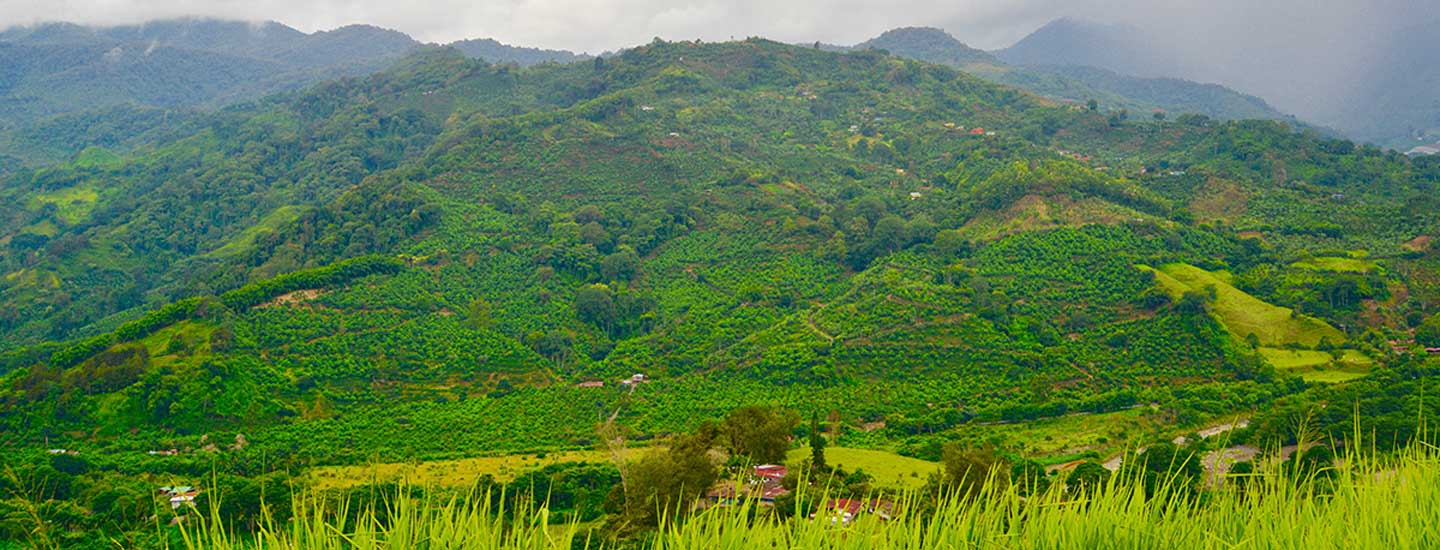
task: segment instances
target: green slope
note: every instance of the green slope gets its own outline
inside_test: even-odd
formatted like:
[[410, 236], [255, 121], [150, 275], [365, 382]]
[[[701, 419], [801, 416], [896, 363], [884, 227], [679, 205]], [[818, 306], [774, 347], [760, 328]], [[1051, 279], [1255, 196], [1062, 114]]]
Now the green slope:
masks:
[[1242, 341], [1254, 334], [1262, 346], [1279, 348], [1294, 345], [1313, 348], [1324, 339], [1337, 346], [1345, 342], [1345, 335], [1323, 321], [1297, 314], [1290, 309], [1270, 304], [1232, 286], [1223, 275], [1208, 272], [1192, 265], [1174, 263], [1163, 265], [1159, 268], [1161, 284], [1177, 299], [1185, 292], [1208, 293], [1212, 287], [1215, 293], [1212, 304], [1212, 312], [1231, 334]]

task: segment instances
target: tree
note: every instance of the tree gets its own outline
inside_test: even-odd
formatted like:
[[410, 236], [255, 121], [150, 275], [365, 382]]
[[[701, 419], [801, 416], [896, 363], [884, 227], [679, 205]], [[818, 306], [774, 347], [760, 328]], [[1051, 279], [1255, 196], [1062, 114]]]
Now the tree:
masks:
[[1414, 334], [1415, 341], [1422, 346], [1427, 347], [1440, 347], [1440, 315], [1430, 317], [1419, 325]]
[[1093, 99], [1089, 99], [1086, 103], [1086, 106], [1088, 110], [1093, 112], [1098, 110], [1099, 105], [1097, 100]]
[[624, 511], [631, 521], [641, 525], [657, 525], [662, 517], [672, 519], [690, 510], [694, 501], [706, 492], [714, 483], [718, 476], [718, 470], [710, 459], [709, 453], [715, 438], [714, 428], [706, 425], [694, 433], [675, 437], [666, 451], [649, 453], [629, 469], [629, 479], [625, 486]]
[[482, 297], [478, 297], [467, 306], [464, 326], [472, 330], [483, 330], [491, 328], [494, 323], [492, 316], [490, 304]]
[[607, 281], [630, 281], [638, 274], [640, 267], [640, 258], [634, 249], [628, 246], [621, 246], [617, 251], [606, 256], [601, 263], [601, 275]]
[[617, 315], [617, 309], [613, 297], [613, 293], [607, 285], [601, 284], [584, 285], [576, 294], [575, 301], [575, 308], [577, 316], [583, 321], [589, 322], [600, 327], [608, 334], [613, 330]]
[[827, 464], [824, 450], [828, 442], [821, 431], [817, 414], [812, 413], [810, 421], [808, 440], [811, 452], [811, 464], [814, 469], [819, 472], [823, 472], [829, 469]]
[[1108, 119], [1108, 125], [1112, 127], [1119, 127], [1128, 119], [1129, 115], [1128, 111], [1122, 109], [1111, 114]]
[[1135, 457], [1137, 465], [1141, 470], [1147, 493], [1153, 495], [1163, 487], [1171, 490], [1186, 491], [1193, 489], [1203, 470], [1199, 457], [1189, 450], [1178, 446], [1170, 442], [1162, 442], [1150, 446]]
[[945, 487], [967, 496], [974, 497], [979, 495], [989, 482], [994, 489], [1001, 489], [1008, 485], [1008, 469], [1003, 459], [999, 458], [991, 447], [977, 449], [961, 448], [958, 443], [951, 442], [942, 447], [942, 463], [944, 472], [942, 482]]
[[789, 446], [789, 439], [799, 422], [798, 415], [791, 411], [759, 406], [749, 406], [732, 411], [721, 423], [718, 428], [720, 439], [732, 456], [746, 458], [755, 464], [776, 463], [783, 462]]
[[1021, 496], [1031, 496], [1043, 494], [1050, 486], [1050, 481], [1045, 467], [1037, 462], [1026, 459], [1013, 464], [1010, 469], [1010, 476]]
[[935, 236], [932, 245], [932, 250], [940, 257], [946, 259], [951, 259], [967, 256], [971, 246], [969, 242], [959, 230], [951, 229], [947, 229], [938, 232]]
[[891, 214], [882, 217], [876, 222], [872, 234], [874, 240], [878, 247], [889, 252], [894, 252], [904, 246], [908, 240], [907, 227], [904, 218]]
[[1070, 492], [1089, 491], [1096, 491], [1110, 478], [1110, 471], [1101, 464], [1092, 460], [1087, 460], [1074, 468], [1065, 479], [1066, 490]]
[[1176, 308], [1182, 312], [1191, 313], [1203, 313], [1208, 311], [1208, 305], [1206, 295], [1201, 292], [1193, 290], [1188, 290], [1183, 293], [1180, 300], [1176, 304]]

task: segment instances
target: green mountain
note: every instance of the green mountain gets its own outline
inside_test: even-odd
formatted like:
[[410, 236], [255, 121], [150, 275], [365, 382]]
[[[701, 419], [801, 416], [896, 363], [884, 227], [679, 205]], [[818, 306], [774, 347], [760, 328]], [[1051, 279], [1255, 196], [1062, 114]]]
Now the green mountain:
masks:
[[[68, 159], [87, 146], [123, 147], [134, 133], [173, 131], [174, 119], [190, 117], [193, 109], [209, 110], [283, 92], [295, 91], [322, 81], [377, 72], [423, 45], [402, 33], [361, 24], [307, 34], [280, 24], [201, 19], [176, 19], [130, 26], [94, 27], [54, 23], [0, 30], [0, 143], [9, 162], [0, 162], [0, 174], [10, 165], [37, 165]], [[567, 52], [508, 46], [488, 39], [455, 42], [453, 46], [467, 55], [497, 63], [567, 62], [589, 58]], [[80, 121], [106, 109], [105, 126], [85, 129], [89, 139], [70, 141], [53, 139], [57, 125], [73, 135]], [[131, 131], [119, 135], [112, 130], [120, 125]]]
[[[337, 80], [175, 122], [122, 152], [92, 145], [61, 166], [12, 170], [0, 187], [0, 455], [38, 464], [35, 478], [130, 487], [172, 479], [253, 479], [278, 484], [315, 466], [589, 449], [601, 438], [639, 441], [685, 431], [747, 405], [773, 405], [828, 418], [837, 443], [938, 460], [949, 440], [1005, 444], [1008, 452], [1060, 462], [1101, 456], [1221, 417], [1301, 397], [1307, 388], [1403, 370], [1409, 337], [1426, 346], [1440, 330], [1436, 253], [1439, 164], [1327, 138], [1273, 121], [1139, 120], [1063, 105], [946, 67], [863, 50], [840, 53], [751, 40], [716, 44], [658, 42], [588, 63], [490, 66], [449, 48], [420, 50], [379, 74]], [[1072, 416], [1110, 428], [1017, 436], [1007, 425]], [[65, 526], [104, 517], [99, 495], [74, 491]], [[40, 449], [80, 449], [81, 459]], [[1373, 407], [1392, 414], [1395, 397]]]
[[556, 50], [510, 46], [491, 39], [472, 39], [454, 42], [447, 45], [464, 53], [470, 57], [495, 62], [517, 63], [523, 67], [542, 63], [566, 63], [591, 59], [590, 56], [562, 50]]
[[987, 52], [969, 47], [941, 29], [921, 27], [906, 27], [887, 31], [873, 39], [857, 44], [852, 48], [860, 50], [884, 50], [896, 55], [930, 63], [958, 67], [963, 67], [974, 64], [1000, 64], [998, 60]]

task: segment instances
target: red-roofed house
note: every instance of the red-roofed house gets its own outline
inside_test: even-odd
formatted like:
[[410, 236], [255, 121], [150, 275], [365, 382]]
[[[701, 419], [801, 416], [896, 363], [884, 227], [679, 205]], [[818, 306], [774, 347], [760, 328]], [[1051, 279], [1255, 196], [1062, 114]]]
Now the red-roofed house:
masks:
[[754, 475], [759, 478], [766, 480], [772, 480], [777, 482], [784, 478], [787, 473], [787, 468], [783, 465], [767, 464], [754, 467]]

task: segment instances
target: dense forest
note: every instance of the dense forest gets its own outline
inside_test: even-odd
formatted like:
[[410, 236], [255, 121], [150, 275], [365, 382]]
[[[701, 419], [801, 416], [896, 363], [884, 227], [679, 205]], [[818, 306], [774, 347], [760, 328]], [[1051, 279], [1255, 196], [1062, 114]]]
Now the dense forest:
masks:
[[[0, 169], [0, 453], [12, 467], [0, 473], [0, 510], [65, 526], [55, 540], [103, 546], [103, 535], [153, 545], [152, 486], [181, 479], [233, 497], [227, 518], [256, 525], [260, 498], [314, 468], [593, 449], [618, 439], [641, 443], [670, 437], [658, 458], [637, 461], [636, 479], [657, 479], [718, 449], [759, 461], [786, 457], [752, 453], [736, 426], [767, 426], [784, 446], [825, 430], [834, 445], [879, 449], [938, 463], [1003, 462], [1021, 478], [1054, 463], [1099, 459], [1243, 414], [1237, 442], [1293, 444], [1315, 431], [1343, 443], [1356, 421], [1386, 449], [1405, 448], [1437, 409], [1422, 387], [1435, 368], [1425, 348], [1440, 348], [1440, 260], [1435, 251], [1440, 164], [1263, 120], [1221, 121], [1199, 114], [1136, 113], [1105, 101], [1067, 104], [987, 82], [960, 70], [865, 50], [840, 52], [754, 39], [719, 44], [659, 41], [607, 57], [524, 68], [475, 60], [449, 47], [421, 49], [387, 70], [153, 124], [148, 109], [126, 108], [52, 119], [47, 135], [92, 136], [96, 141], [57, 165]], [[1152, 424], [1039, 454], [996, 435], [1007, 426], [1092, 415], [1145, 416]], [[621, 472], [593, 463], [560, 465], [515, 483], [552, 484], [584, 521], [636, 512], [603, 496]], [[836, 490], [870, 490], [865, 473], [849, 470]], [[3, 534], [24, 539], [28, 520], [5, 521]]]

